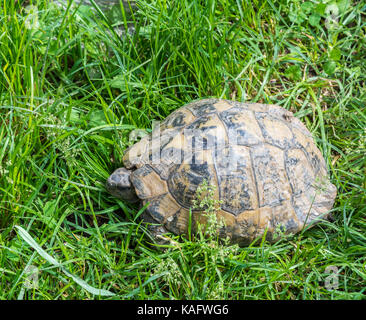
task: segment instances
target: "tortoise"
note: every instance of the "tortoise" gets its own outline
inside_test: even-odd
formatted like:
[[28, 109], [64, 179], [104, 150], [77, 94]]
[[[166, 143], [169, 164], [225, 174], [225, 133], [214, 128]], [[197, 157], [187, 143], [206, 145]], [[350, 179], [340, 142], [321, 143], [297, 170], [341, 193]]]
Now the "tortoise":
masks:
[[156, 225], [151, 229], [155, 236], [169, 232], [180, 235], [188, 232], [189, 221], [193, 222], [193, 229], [200, 223], [205, 223], [205, 216], [201, 210], [194, 209], [193, 204], [196, 198], [198, 187], [205, 181], [214, 187], [214, 198], [221, 203], [215, 215], [225, 223], [218, 232], [221, 238], [229, 237], [231, 242], [244, 246], [264, 235], [269, 242], [275, 241], [279, 230], [286, 234], [295, 234], [306, 226], [310, 227], [328, 217], [337, 193], [336, 188], [330, 181], [325, 161], [306, 126], [289, 111], [279, 106], [270, 104], [246, 103], [220, 99], [202, 99], [185, 105], [175, 111], [148, 135], [127, 149], [123, 157], [124, 166], [113, 172], [106, 182], [106, 188], [112, 195], [130, 202], [140, 201], [147, 206], [143, 219]]

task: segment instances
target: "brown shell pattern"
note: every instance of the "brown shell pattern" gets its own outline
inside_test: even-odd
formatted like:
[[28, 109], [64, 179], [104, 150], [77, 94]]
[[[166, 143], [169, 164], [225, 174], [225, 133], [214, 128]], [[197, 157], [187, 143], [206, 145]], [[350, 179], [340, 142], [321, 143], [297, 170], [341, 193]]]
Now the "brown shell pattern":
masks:
[[[303, 124], [288, 111], [278, 106], [213, 99], [204, 99], [186, 105], [174, 112], [161, 123], [159, 131], [145, 137], [129, 149], [124, 155], [123, 162], [128, 169], [137, 168], [130, 177], [139, 197], [143, 200], [144, 204], [149, 203], [148, 212], [154, 219], [176, 234], [182, 234], [187, 232], [190, 211], [198, 186], [205, 180], [216, 187], [216, 198], [222, 200], [221, 209], [217, 214], [226, 222], [221, 234], [229, 237], [234, 242], [245, 245], [266, 232], [268, 241], [274, 240], [273, 235], [279, 227], [287, 233], [296, 233], [306, 225], [313, 224], [325, 218], [332, 207], [336, 194], [336, 187], [330, 183], [324, 158], [314, 142], [311, 134]], [[201, 212], [193, 212], [194, 221], [204, 221]], [[237, 163], [237, 167], [231, 167], [233, 162]]]

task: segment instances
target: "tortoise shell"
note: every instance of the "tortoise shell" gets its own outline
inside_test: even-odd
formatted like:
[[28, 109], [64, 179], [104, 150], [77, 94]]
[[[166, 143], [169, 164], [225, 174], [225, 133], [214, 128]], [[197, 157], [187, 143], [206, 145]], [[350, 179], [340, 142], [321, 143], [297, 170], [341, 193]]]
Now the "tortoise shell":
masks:
[[[148, 203], [147, 212], [156, 222], [161, 224], [168, 230], [177, 234], [187, 233], [190, 209], [196, 196], [197, 189], [204, 180], [215, 187], [215, 198], [221, 201], [221, 206], [216, 215], [225, 221], [225, 225], [219, 235], [230, 237], [233, 242], [245, 245], [266, 232], [267, 239], [271, 241], [275, 232], [279, 228], [286, 233], [296, 233], [306, 225], [319, 222], [321, 217], [326, 218], [336, 196], [336, 187], [329, 181], [326, 164], [309, 131], [292, 113], [279, 106], [253, 103], [242, 103], [218, 99], [205, 99], [190, 103], [178, 109], [165, 119], [150, 135], [143, 138], [127, 150], [123, 158], [126, 169], [135, 169], [131, 175], [131, 181], [135, 188], [137, 196], [142, 199], [144, 204]], [[193, 225], [198, 222], [204, 223], [205, 218], [202, 212], [192, 210]]]

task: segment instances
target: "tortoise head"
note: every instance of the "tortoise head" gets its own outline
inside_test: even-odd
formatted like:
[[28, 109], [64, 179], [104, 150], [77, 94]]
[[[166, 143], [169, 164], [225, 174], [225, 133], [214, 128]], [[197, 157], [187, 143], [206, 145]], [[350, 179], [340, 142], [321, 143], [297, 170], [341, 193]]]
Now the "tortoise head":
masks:
[[132, 171], [125, 168], [118, 168], [113, 172], [107, 180], [106, 185], [106, 190], [114, 196], [121, 199], [132, 203], [140, 201], [136, 194], [133, 186], [130, 180], [130, 176]]

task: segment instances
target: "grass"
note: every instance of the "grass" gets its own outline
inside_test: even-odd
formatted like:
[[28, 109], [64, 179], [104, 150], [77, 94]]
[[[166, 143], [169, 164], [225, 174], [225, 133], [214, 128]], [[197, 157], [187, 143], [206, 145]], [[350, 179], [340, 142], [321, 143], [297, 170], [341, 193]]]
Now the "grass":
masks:
[[[274, 0], [260, 1], [208, 0], [204, 5], [198, 1], [139, 1], [132, 11], [116, 7], [108, 14], [70, 5], [64, 10], [48, 0], [30, 1], [0, 0], [0, 299], [365, 299], [366, 261], [366, 1], [306, 1]], [[311, 131], [327, 162], [332, 182], [337, 186], [338, 194], [332, 213], [334, 221], [322, 223], [293, 237], [271, 244], [260, 240], [248, 247], [224, 246], [197, 236], [190, 241], [171, 235], [171, 244], [166, 251], [157, 250], [137, 217], [139, 209], [115, 199], [106, 192], [104, 183], [109, 174], [120, 165], [121, 156], [128, 143], [128, 133], [134, 128], [151, 129], [152, 120], [160, 120], [185, 103], [204, 96], [278, 104], [293, 112]], [[27, 273], [30, 267], [38, 269], [38, 286], [29, 285]]]

